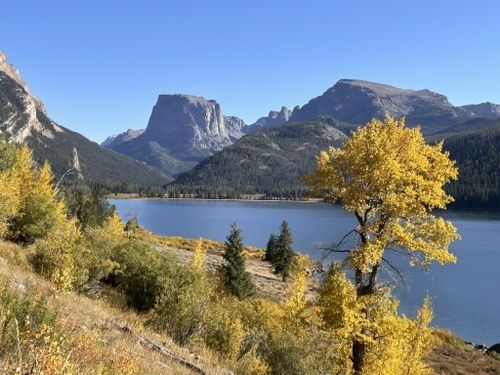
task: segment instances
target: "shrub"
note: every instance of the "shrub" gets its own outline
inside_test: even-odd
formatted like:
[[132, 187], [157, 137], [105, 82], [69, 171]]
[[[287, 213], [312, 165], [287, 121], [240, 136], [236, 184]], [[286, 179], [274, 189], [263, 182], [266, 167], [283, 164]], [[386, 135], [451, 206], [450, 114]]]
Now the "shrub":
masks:
[[17, 290], [8, 284], [4, 279], [0, 279], [0, 368], [9, 373], [40, 373], [62, 373], [62, 369], [67, 353], [66, 349], [63, 345], [63, 336], [57, 333], [56, 315], [49, 309], [44, 298], [38, 296], [29, 285], [23, 293], [23, 289]]
[[76, 225], [76, 221], [66, 221], [50, 232], [46, 238], [38, 240], [31, 246], [29, 260], [35, 271], [53, 282], [59, 289], [66, 290], [70, 290], [77, 289], [86, 282], [88, 276], [86, 248], [82, 242], [81, 234]]
[[148, 244], [136, 241], [131, 241], [117, 247], [111, 259], [117, 263], [117, 269], [115, 269], [109, 281], [115, 283], [124, 293], [130, 306], [140, 311], [147, 311], [153, 308], [156, 304], [165, 287], [167, 274], [171, 274], [172, 262], [163, 254], [161, 255]]
[[213, 291], [210, 287], [208, 281], [203, 273], [198, 270], [183, 266], [175, 266], [165, 279], [165, 283], [155, 308], [154, 321], [156, 327], [165, 331], [175, 340], [183, 345], [194, 335], [199, 334], [204, 325], [207, 320], [207, 315], [212, 308], [210, 298]]

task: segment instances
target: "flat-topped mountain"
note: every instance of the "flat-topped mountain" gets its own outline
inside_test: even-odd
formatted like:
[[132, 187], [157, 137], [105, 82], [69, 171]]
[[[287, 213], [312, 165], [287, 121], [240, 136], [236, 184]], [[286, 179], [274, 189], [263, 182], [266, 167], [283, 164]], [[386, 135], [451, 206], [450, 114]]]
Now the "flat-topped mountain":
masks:
[[453, 124], [467, 120], [471, 115], [463, 109], [452, 105], [445, 96], [428, 90], [416, 90], [402, 89], [387, 85], [367, 81], [348, 79], [342, 79], [320, 96], [313, 99], [303, 106], [294, 110], [289, 121], [304, 121], [320, 116], [327, 115], [340, 122], [356, 125], [365, 123], [374, 118], [381, 118], [388, 114], [397, 117], [406, 116], [408, 124], [420, 124], [425, 132], [432, 132]]
[[221, 150], [232, 143], [243, 135], [244, 122], [240, 118], [229, 116], [224, 116], [220, 106], [215, 100], [207, 100], [201, 97], [179, 94], [160, 95], [153, 109], [146, 129], [143, 133], [136, 137], [112, 147], [115, 150], [159, 168], [168, 174], [173, 175], [188, 169], [207, 157]]
[[56, 123], [49, 118], [41, 101], [33, 96], [17, 70], [7, 62], [4, 54], [0, 52], [0, 134], [10, 140], [16, 142], [26, 142], [33, 151], [35, 160], [40, 164], [47, 160], [51, 163], [55, 176], [59, 177], [72, 167], [74, 171], [64, 180], [74, 179], [103, 184], [108, 186], [120, 184], [133, 184], [152, 185], [165, 184], [170, 180], [159, 171], [118, 153], [106, 149], [78, 134]]

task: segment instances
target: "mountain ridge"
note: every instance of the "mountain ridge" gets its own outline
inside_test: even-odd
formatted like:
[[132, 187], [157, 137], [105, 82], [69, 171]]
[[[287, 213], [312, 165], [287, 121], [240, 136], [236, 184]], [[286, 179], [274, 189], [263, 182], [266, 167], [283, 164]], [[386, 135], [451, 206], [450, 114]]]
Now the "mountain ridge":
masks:
[[74, 169], [74, 173], [68, 174], [64, 181], [79, 183], [83, 180], [88, 183], [96, 183], [107, 186], [126, 185], [160, 185], [165, 184], [171, 180], [159, 171], [123, 155], [103, 148], [79, 134], [56, 123], [50, 119], [42, 102], [31, 94], [28, 87], [17, 70], [7, 60], [4, 53], [0, 53], [0, 134], [10, 140], [18, 143], [25, 142], [32, 149], [35, 160], [40, 164], [48, 160], [51, 164], [55, 177], [59, 178], [70, 169]]

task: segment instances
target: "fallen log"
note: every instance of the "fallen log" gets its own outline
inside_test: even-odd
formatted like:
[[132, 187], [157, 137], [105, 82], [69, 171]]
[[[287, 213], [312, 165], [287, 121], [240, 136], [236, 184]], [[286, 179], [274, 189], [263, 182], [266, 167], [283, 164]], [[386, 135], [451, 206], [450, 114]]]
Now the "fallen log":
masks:
[[171, 351], [167, 348], [154, 342], [151, 340], [133, 331], [127, 326], [118, 326], [118, 329], [137, 338], [142, 345], [152, 350], [156, 351], [160, 353], [171, 360], [184, 366], [196, 373], [206, 375], [207, 373], [202, 369], [195, 364], [184, 359], [176, 355]]

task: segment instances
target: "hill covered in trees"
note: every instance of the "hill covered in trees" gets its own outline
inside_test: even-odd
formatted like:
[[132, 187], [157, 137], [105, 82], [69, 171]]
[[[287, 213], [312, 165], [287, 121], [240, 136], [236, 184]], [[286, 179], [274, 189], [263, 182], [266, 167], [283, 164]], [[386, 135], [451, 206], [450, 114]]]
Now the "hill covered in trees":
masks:
[[319, 119], [312, 121], [284, 125], [263, 130], [244, 137], [232, 145], [225, 148], [220, 152], [208, 158], [191, 170], [181, 175], [167, 188], [170, 195], [174, 196], [182, 193], [194, 194], [200, 197], [219, 198], [234, 198], [246, 195], [263, 195], [269, 197], [298, 198], [305, 196], [307, 190], [300, 180], [301, 176], [311, 171], [314, 166], [316, 155], [322, 150], [326, 149], [330, 146], [340, 146], [347, 136], [335, 127], [336, 123], [330, 119]]
[[500, 126], [487, 128], [476, 131], [447, 138], [444, 143], [444, 148], [449, 151], [452, 159], [456, 160], [459, 171], [459, 179], [448, 186], [448, 190], [455, 199], [454, 206], [463, 207], [494, 208], [500, 208]]

